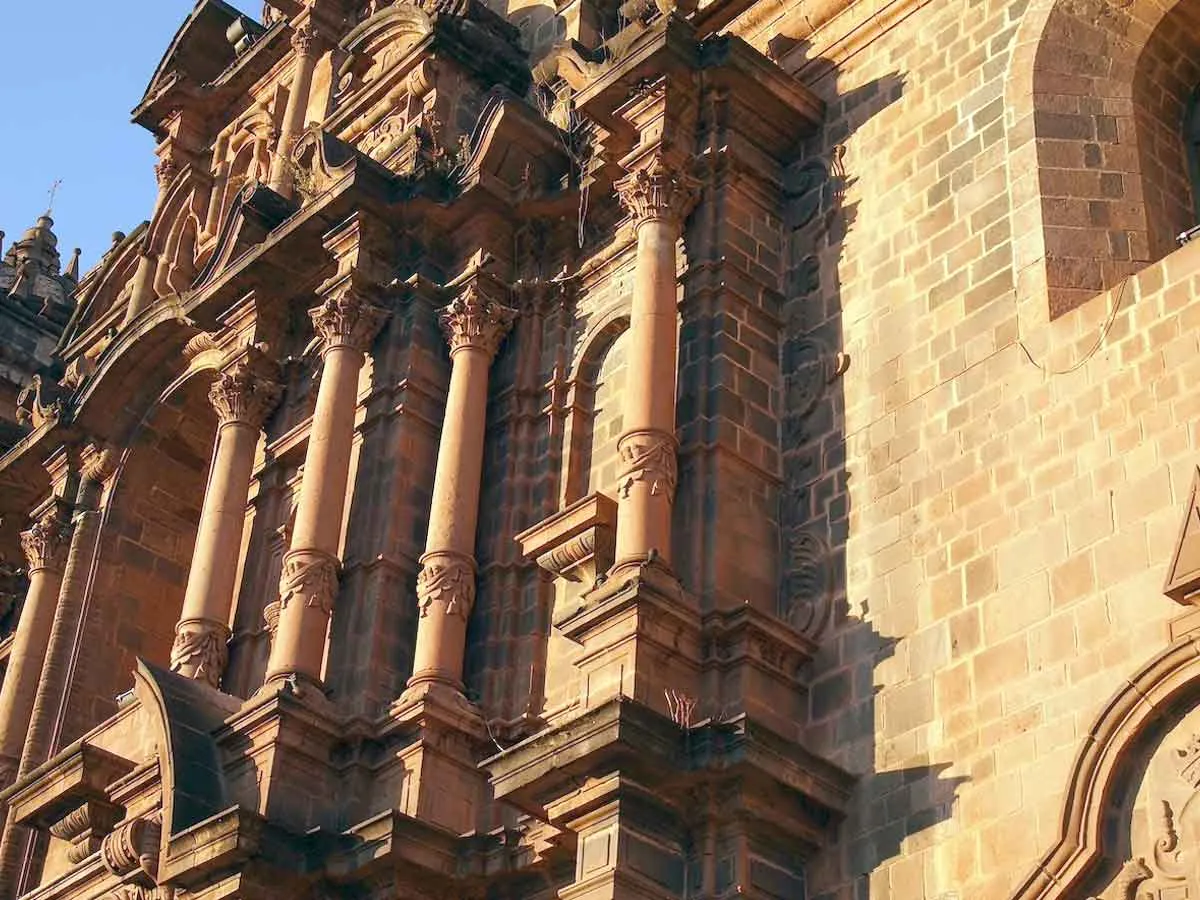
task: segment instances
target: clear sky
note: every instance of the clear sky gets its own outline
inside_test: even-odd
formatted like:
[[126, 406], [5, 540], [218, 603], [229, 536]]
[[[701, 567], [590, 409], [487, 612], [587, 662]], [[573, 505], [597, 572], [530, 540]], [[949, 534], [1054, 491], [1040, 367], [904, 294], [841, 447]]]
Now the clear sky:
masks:
[[[72, 247], [81, 247], [84, 271], [96, 262], [110, 245], [112, 231], [128, 231], [149, 217], [155, 194], [153, 140], [149, 132], [131, 123], [129, 113], [139, 100], [175, 32], [193, 8], [195, 0], [124, 0], [114, 5], [85, 0], [0, 0], [0, 34], [5, 37], [0, 55], [0, 230], [6, 231], [5, 248], [45, 211], [52, 183], [61, 178], [54, 206], [55, 231], [65, 265]], [[258, 19], [263, 4], [254, 0], [234, 0], [231, 4]]]

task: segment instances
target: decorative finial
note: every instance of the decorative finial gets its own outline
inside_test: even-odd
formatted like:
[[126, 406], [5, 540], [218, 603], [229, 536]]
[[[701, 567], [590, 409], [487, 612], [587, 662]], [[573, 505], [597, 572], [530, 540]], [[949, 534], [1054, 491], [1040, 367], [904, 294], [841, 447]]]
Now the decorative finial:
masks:
[[63, 179], [56, 179], [53, 183], [48, 193], [49, 197], [46, 215], [48, 218], [52, 215], [56, 197], [59, 187], [63, 184]]
[[3, 251], [3, 242], [5, 235], [4, 231], [0, 230], [0, 255]]

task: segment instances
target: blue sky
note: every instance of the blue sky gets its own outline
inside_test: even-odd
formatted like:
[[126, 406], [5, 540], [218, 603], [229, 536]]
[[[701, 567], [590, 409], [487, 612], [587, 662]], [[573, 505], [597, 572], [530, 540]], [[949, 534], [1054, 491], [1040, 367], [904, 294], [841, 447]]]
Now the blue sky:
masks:
[[[55, 229], [65, 264], [72, 247], [81, 247], [84, 270], [94, 264], [109, 246], [112, 231], [128, 231], [150, 215], [155, 193], [153, 140], [149, 132], [129, 122], [129, 112], [136, 105], [174, 33], [193, 8], [194, 0], [127, 0], [113, 5], [86, 0], [39, 0], [11, 3], [0, 1], [0, 33], [9, 36], [0, 55], [0, 230], [6, 231], [5, 248], [44, 212], [52, 182], [62, 179], [54, 207]], [[255, 0], [234, 0], [233, 5], [257, 18], [263, 5]]]

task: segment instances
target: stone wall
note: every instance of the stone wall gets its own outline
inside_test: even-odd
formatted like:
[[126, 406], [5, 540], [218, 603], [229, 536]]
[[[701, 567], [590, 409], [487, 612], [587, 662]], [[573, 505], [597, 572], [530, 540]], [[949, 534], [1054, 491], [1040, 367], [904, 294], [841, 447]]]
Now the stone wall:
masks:
[[[1037, 177], [1009, 149], [1029, 145], [1028, 108], [1014, 105], [1031, 78], [1014, 48], [1024, 3], [929, 4], [816, 82], [830, 106], [828, 126], [808, 154], [837, 184], [818, 189], [798, 173], [798, 194], [817, 189], [816, 215], [804, 210], [793, 238], [792, 316], [798, 341], [818, 337], [834, 372], [849, 362], [796, 433], [822, 464], [788, 467], [796, 445], [784, 440], [786, 490], [804, 503], [792, 519], [831, 541], [831, 593], [839, 599], [834, 627], [813, 667], [807, 736], [813, 747], [863, 776], [839, 851], [810, 872], [813, 897], [1005, 897], [1057, 837], [1069, 765], [1107, 697], [1168, 641], [1167, 623], [1182, 611], [1160, 591], [1196, 464], [1195, 329], [1200, 248], [1186, 246], [1053, 321], [1044, 263], [1024, 245], [1044, 238], [1028, 204], [1043, 207]], [[1057, 234], [1048, 219], [1044, 241], [1086, 239], [1083, 231]], [[793, 66], [813, 66], [800, 48], [787, 55]], [[830, 488], [814, 498], [813, 486], [833, 475]]]

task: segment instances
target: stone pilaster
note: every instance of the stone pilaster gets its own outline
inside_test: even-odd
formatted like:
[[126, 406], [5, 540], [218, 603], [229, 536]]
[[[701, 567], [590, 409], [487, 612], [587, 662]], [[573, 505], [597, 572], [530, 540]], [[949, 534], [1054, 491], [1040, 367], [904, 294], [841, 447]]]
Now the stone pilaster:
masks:
[[443, 310], [440, 319], [450, 350], [452, 368], [443, 429], [440, 440], [426, 550], [420, 560], [422, 567], [416, 584], [420, 613], [413, 671], [405, 696], [411, 698], [436, 685], [460, 693], [467, 623], [475, 601], [476, 577], [474, 546], [482, 471], [489, 369], [501, 343], [512, 324], [517, 313], [497, 300], [503, 289], [488, 277], [476, 272], [461, 294]]
[[658, 150], [615, 186], [620, 200], [633, 219], [637, 235], [637, 251], [630, 325], [628, 375], [629, 387], [624, 400], [625, 432], [619, 437], [618, 448], [623, 467], [618, 482], [617, 567], [640, 564], [651, 558], [668, 567], [671, 539], [671, 511], [677, 479], [677, 442], [675, 434], [675, 394], [678, 335], [676, 304], [676, 248], [684, 221], [697, 201], [697, 183], [680, 163], [670, 161]]
[[218, 418], [218, 430], [184, 602], [171, 655], [171, 670], [218, 688], [228, 659], [229, 618], [235, 588], [236, 566], [231, 564], [240, 552], [248, 493], [262, 424], [278, 402], [282, 387], [270, 378], [273, 367], [256, 348], [250, 348], [217, 376], [208, 396]]
[[319, 684], [327, 629], [337, 591], [340, 535], [348, 484], [357, 400], [358, 377], [368, 349], [388, 314], [369, 300], [372, 289], [352, 270], [323, 285], [324, 300], [309, 313], [320, 342], [324, 363], [309, 435], [291, 548], [284, 559], [280, 588], [280, 605], [267, 672], [267, 681], [276, 681], [294, 676]]

